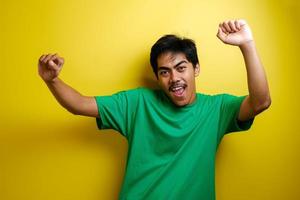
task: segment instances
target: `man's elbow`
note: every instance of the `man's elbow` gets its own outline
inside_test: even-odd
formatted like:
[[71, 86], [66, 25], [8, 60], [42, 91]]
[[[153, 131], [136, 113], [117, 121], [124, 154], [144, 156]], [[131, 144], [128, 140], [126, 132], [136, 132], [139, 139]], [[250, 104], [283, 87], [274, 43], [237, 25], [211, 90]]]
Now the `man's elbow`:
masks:
[[266, 110], [271, 106], [271, 102], [272, 102], [270, 97], [266, 98], [266, 99], [255, 106], [254, 107], [253, 109], [255, 114], [257, 115], [258, 114]]
[[68, 111], [74, 115], [79, 115], [84, 116], [86, 114], [84, 110], [82, 109], [69, 109]]
[[78, 110], [70, 108], [66, 108], [66, 110], [70, 113], [74, 115], [80, 115], [80, 112]]

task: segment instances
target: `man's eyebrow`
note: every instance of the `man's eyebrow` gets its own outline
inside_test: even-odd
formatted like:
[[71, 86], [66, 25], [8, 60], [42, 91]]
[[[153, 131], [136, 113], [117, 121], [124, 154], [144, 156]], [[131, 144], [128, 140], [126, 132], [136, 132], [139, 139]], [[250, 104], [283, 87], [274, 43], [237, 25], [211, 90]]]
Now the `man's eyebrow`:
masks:
[[[181, 61], [174, 66], [173, 68], [175, 68], [181, 64], [183, 63], [187, 63], [187, 61], [185, 60], [183, 60]], [[159, 70], [163, 70], [163, 69], [167, 70], [170, 68], [163, 66], [162, 66], [157, 69]]]

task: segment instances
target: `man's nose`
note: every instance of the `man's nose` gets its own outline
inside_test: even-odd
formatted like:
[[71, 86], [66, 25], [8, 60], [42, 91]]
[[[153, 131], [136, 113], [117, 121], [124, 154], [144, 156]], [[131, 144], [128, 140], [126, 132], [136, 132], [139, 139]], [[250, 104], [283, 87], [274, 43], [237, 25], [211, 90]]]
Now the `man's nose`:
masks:
[[176, 72], [172, 71], [174, 72], [171, 72], [170, 80], [171, 84], [173, 81], [174, 83], [178, 81], [179, 80], [179, 76]]

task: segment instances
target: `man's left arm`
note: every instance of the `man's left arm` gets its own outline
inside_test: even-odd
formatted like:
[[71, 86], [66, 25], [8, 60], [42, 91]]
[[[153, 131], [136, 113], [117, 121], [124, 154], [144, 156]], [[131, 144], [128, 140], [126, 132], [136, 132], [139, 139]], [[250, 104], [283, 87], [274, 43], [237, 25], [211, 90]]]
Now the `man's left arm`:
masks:
[[230, 20], [219, 24], [217, 36], [220, 40], [226, 44], [238, 46], [242, 52], [245, 63], [247, 74], [247, 78], [249, 95], [244, 99], [241, 105], [240, 110], [238, 117], [238, 121], [246, 121], [253, 118], [260, 113], [268, 108], [271, 104], [271, 99], [267, 80], [263, 66], [260, 60], [256, 49], [255, 44], [250, 28], [245, 20]]

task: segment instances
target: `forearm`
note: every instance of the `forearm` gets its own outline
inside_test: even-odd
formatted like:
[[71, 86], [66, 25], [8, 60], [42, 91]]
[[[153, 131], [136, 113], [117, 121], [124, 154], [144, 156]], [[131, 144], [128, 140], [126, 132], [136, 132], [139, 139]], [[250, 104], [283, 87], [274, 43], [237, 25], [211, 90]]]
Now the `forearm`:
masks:
[[247, 42], [247, 43], [240, 46], [239, 46], [243, 55], [245, 63], [247, 74], [247, 79], [248, 85], [249, 95], [251, 102], [252, 105], [255, 110], [261, 110], [265, 109], [270, 105], [271, 101], [268, 84], [265, 72], [262, 64], [260, 60], [255, 46], [255, 41], [250, 41], [252, 42]]
[[81, 106], [83, 102], [84, 97], [81, 94], [58, 78], [57, 78], [52, 81], [45, 81], [46, 84], [58, 102], [65, 108], [70, 112], [74, 114], [78, 114], [79, 113], [79, 109]]

